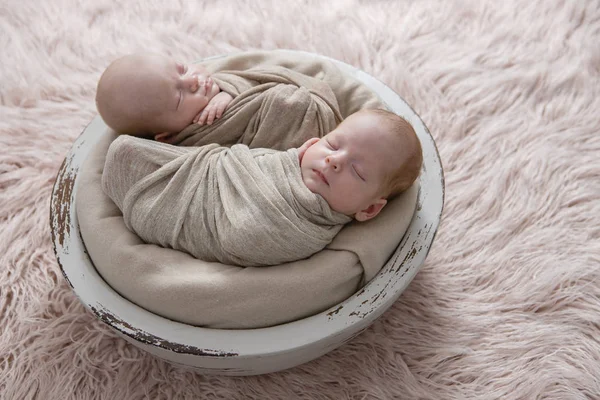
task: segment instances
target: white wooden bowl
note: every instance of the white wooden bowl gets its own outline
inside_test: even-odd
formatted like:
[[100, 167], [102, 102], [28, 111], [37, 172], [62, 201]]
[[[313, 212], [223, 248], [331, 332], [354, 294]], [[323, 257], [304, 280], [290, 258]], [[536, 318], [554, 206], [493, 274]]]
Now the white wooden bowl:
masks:
[[[402, 98], [381, 82], [366, 73], [347, 64], [322, 56], [318, 56], [334, 62], [343, 72], [359, 80], [376, 93], [390, 109], [407, 119], [414, 127], [422, 144], [424, 159], [417, 209], [406, 233], [391, 258], [373, 280], [347, 300], [319, 314], [290, 323], [261, 329], [233, 330], [201, 328], [172, 321], [149, 312], [123, 298], [105, 283], [96, 270], [86, 251], [80, 235], [75, 204], [78, 172], [86, 157], [106, 128], [99, 116], [94, 119], [75, 142], [60, 168], [53, 190], [51, 202], [50, 221], [55, 254], [64, 275], [81, 301], [98, 317], [131, 343], [157, 356], [172, 362], [194, 367], [203, 373], [229, 375], [256, 375], [282, 370], [313, 360], [340, 346], [360, 333], [394, 303], [411, 281], [424, 261], [432, 244], [440, 221], [444, 199], [444, 182], [442, 166], [433, 138], [419, 117]], [[290, 50], [279, 50], [284, 52], [309, 54]]]

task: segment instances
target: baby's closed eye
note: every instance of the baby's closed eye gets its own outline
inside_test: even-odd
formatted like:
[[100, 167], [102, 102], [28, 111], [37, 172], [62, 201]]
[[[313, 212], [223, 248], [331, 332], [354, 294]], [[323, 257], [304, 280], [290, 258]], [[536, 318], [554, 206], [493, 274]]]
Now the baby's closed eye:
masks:
[[353, 163], [352, 168], [354, 172], [361, 180], [366, 181], [363, 175], [363, 173], [362, 175], [354, 164]]

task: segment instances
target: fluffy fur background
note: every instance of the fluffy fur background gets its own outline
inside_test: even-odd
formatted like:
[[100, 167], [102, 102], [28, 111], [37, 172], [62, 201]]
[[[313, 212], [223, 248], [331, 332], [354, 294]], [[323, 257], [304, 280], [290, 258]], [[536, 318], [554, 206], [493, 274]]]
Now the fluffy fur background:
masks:
[[[596, 1], [457, 0], [397, 1], [232, 1], [4, 0], [0, 6], [0, 393], [2, 399], [242, 399], [294, 398], [317, 399], [537, 399], [600, 399], [600, 71], [600, 3]], [[102, 69], [117, 56], [134, 51], [155, 51], [190, 60], [239, 50], [278, 48], [302, 49], [328, 55], [364, 69], [398, 91], [423, 118], [437, 141], [445, 170], [447, 195], [443, 221], [425, 266], [398, 302], [366, 332], [336, 351], [308, 364], [273, 375], [244, 378], [207, 377], [152, 357], [119, 338], [81, 306], [60, 273], [52, 252], [48, 222], [49, 200], [57, 169], [72, 143], [95, 114], [94, 90]]]

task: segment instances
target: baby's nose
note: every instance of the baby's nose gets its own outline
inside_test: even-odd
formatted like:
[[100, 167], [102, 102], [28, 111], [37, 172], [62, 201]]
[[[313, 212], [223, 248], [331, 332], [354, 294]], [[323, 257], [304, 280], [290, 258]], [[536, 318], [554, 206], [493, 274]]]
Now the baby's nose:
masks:
[[341, 166], [340, 159], [339, 161], [337, 157], [330, 156], [327, 156], [325, 160], [326, 164], [327, 164], [336, 171], [340, 171], [339, 170]]
[[199, 81], [199, 77], [196, 75], [191, 75], [185, 78], [185, 84], [193, 94], [195, 92], [198, 90], [200, 85]]

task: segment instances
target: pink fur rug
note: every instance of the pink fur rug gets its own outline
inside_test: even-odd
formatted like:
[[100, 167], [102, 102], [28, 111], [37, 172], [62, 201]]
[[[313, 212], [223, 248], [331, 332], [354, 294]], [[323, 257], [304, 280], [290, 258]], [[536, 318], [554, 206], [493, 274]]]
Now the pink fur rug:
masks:
[[[7, 0], [0, 5], [0, 263], [0, 397], [4, 399], [292, 399], [599, 399], [600, 393], [600, 7], [599, 1], [454, 0], [400, 1], [227, 1]], [[103, 68], [118, 55], [141, 50], [163, 52], [187, 61], [234, 51], [276, 48], [300, 49], [325, 54], [364, 69], [398, 91], [424, 119], [438, 144], [445, 170], [447, 195], [443, 221], [426, 264], [396, 304], [367, 331], [337, 350], [311, 363], [280, 373], [248, 378], [206, 377], [155, 358], [124, 341], [85, 310], [62, 277], [52, 251], [48, 220], [51, 189], [58, 169], [71, 144], [95, 114], [94, 87]]]

